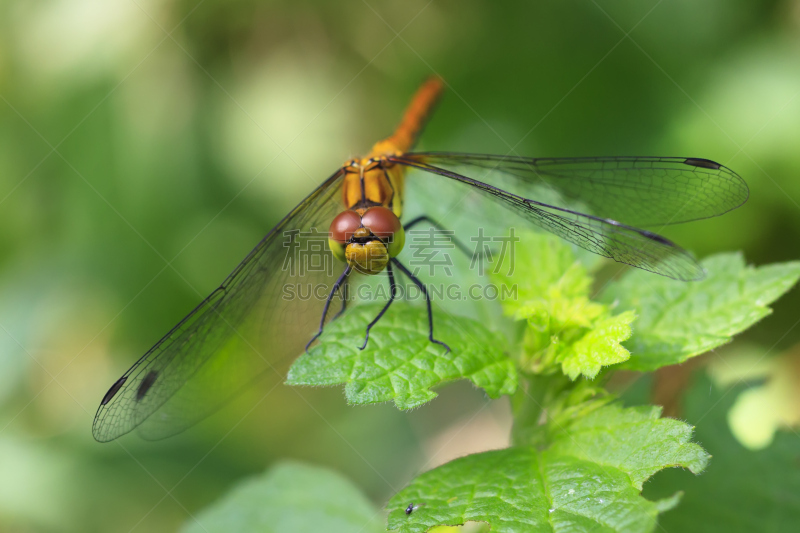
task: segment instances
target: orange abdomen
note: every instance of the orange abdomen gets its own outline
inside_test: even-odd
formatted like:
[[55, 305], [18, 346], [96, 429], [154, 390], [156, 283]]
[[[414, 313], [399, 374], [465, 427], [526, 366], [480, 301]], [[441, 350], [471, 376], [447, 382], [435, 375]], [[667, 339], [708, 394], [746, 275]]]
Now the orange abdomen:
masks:
[[443, 84], [439, 79], [429, 78], [417, 91], [409, 104], [398, 127], [391, 136], [375, 144], [368, 156], [361, 160], [357, 166], [351, 166], [343, 184], [343, 202], [348, 209], [362, 204], [381, 205], [392, 208], [397, 216], [401, 214], [405, 167], [383, 161], [382, 168], [369, 163], [370, 159], [378, 160], [383, 157], [402, 154], [412, 149], [423, 130], [443, 90]]
[[392, 136], [383, 141], [376, 144], [372, 151], [385, 150], [391, 146], [397, 152], [403, 153], [412, 149], [429, 119], [441, 95], [443, 88], [443, 82], [436, 78], [429, 78], [416, 92], [405, 112], [400, 124]]

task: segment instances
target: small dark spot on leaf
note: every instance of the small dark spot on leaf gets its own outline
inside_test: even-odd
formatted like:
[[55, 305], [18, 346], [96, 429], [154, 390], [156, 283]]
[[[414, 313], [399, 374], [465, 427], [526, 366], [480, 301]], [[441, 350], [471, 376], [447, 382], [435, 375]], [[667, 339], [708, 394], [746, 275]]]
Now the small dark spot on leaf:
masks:
[[405, 510], [405, 514], [409, 515], [414, 511], [424, 504], [416, 504], [412, 502], [408, 506]]

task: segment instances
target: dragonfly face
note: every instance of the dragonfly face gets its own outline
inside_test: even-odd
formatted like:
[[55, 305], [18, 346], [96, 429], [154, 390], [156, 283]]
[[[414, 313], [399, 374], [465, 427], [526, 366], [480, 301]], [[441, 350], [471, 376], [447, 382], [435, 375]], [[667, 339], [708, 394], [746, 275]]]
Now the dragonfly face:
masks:
[[383, 206], [374, 206], [366, 208], [358, 208], [345, 211], [336, 216], [331, 224], [329, 234], [329, 246], [335, 258], [346, 263], [356, 271], [370, 275], [379, 273], [385, 269], [391, 258], [397, 256], [403, 249], [405, 238], [403, 227], [398, 218], [391, 209]]

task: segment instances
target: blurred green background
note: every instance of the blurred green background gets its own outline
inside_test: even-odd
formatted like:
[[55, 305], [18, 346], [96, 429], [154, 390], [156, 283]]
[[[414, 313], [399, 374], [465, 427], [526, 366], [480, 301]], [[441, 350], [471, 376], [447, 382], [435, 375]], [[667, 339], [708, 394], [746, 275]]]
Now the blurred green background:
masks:
[[[151, 444], [132, 436], [101, 446], [90, 432], [94, 411], [109, 385], [234, 268], [258, 240], [290, 209], [348, 157], [362, 153], [393, 128], [418, 82], [432, 74], [443, 76], [449, 89], [422, 141], [421, 148], [539, 156], [594, 155], [672, 155], [711, 158], [731, 167], [747, 180], [752, 194], [746, 206], [724, 217], [664, 231], [700, 256], [740, 248], [755, 265], [800, 258], [800, 1], [695, 0], [558, 2], [482, 2], [475, 0], [342, 1], [164, 0], [0, 0], [0, 529], [4, 531], [172, 531], [239, 480], [285, 457], [306, 460], [344, 472], [380, 506], [416, 472], [467, 452], [502, 446], [509, 428], [506, 402], [488, 403], [480, 392], [463, 383], [447, 387], [431, 405], [407, 414], [388, 406], [347, 409], [341, 389], [250, 391], [233, 406], [179, 437]], [[799, 341], [800, 291], [779, 300], [774, 315], [742, 337], [755, 351], [775, 355]]]

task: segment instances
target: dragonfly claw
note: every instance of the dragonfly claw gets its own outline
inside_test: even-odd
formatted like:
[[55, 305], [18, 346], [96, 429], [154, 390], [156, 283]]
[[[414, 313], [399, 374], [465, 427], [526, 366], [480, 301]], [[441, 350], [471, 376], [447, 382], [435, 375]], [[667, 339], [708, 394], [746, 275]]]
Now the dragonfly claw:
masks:
[[313, 336], [308, 342], [305, 347], [305, 352], [308, 353], [308, 350], [310, 346], [321, 334], [321, 332], [319, 332]]
[[364, 350], [366, 347], [368, 343], [369, 337], [369, 332], [367, 332], [363, 345], [359, 347], [360, 350]]
[[436, 340], [431, 337], [430, 340], [430, 341], [434, 343], [442, 346], [447, 349], [445, 353], [449, 353], [451, 352], [451, 348], [445, 343], [441, 341]]

